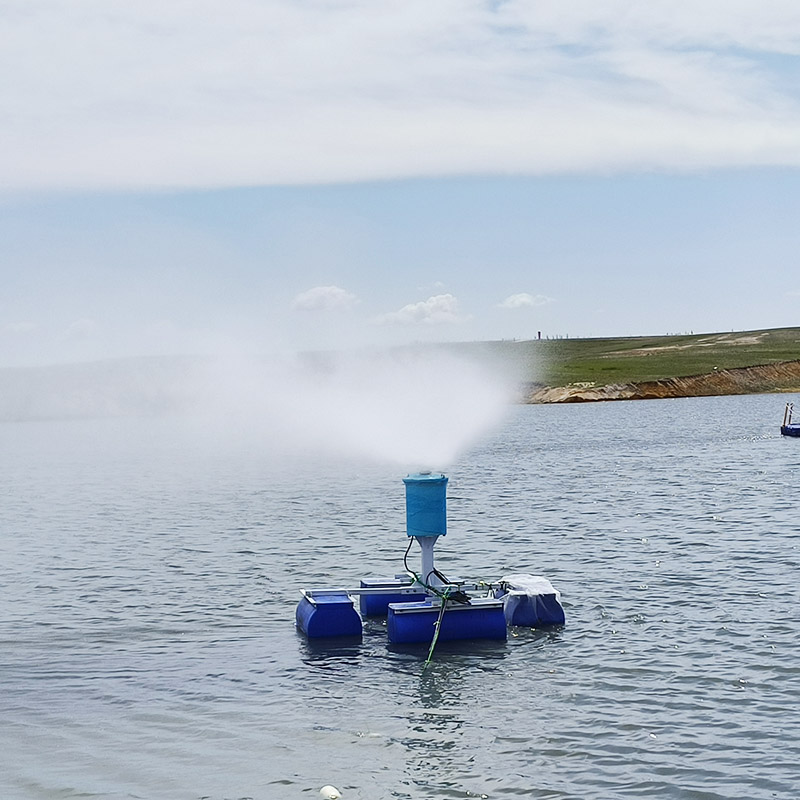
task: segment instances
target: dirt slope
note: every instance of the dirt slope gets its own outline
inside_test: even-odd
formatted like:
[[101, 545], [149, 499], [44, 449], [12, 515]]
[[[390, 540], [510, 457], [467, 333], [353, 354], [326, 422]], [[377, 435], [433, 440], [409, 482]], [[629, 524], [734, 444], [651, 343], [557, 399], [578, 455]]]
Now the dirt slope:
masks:
[[707, 374], [635, 383], [604, 385], [577, 383], [562, 387], [532, 387], [523, 399], [526, 404], [584, 402], [611, 400], [647, 399], [783, 392], [800, 392], [800, 360], [795, 360], [766, 365], [719, 370]]

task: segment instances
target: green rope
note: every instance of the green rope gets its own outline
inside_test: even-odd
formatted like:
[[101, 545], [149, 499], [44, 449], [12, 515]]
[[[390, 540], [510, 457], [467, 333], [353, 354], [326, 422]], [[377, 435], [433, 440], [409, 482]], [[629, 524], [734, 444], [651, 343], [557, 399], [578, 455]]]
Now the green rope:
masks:
[[412, 586], [417, 584], [443, 600], [447, 600], [450, 590], [449, 586], [444, 592], [439, 590], [434, 586], [422, 580], [416, 573], [411, 570], [406, 570], [407, 574], [412, 578]]
[[433, 654], [439, 635], [443, 618], [447, 604], [447, 595], [445, 592], [442, 596], [442, 604], [439, 616], [434, 626], [435, 628], [434, 635], [429, 650], [427, 658], [423, 665], [423, 673], [431, 661]]
[[427, 591], [441, 599], [441, 607], [437, 621], [434, 624], [434, 633], [428, 653], [427, 658], [423, 666], [423, 673], [431, 662], [435, 647], [437, 643], [441, 629], [441, 625], [451, 593], [457, 602], [469, 602], [464, 593], [459, 590], [456, 585], [454, 593], [453, 586], [448, 586], [442, 591], [425, 581], [406, 565], [406, 572], [412, 580], [412, 586], [416, 584], [424, 587]]

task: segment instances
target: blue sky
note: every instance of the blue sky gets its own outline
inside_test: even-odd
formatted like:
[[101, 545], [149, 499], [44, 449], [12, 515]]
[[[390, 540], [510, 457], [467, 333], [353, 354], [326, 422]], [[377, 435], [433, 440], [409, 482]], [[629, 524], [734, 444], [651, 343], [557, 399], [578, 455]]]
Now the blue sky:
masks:
[[573, 2], [295, 2], [234, 0], [223, 7], [216, 3], [12, 0], [0, 7], [0, 277], [0, 366], [59, 363], [119, 356], [230, 351], [265, 352], [450, 340], [655, 334], [787, 326], [798, 322], [800, 231], [800, 12], [789, 2]]

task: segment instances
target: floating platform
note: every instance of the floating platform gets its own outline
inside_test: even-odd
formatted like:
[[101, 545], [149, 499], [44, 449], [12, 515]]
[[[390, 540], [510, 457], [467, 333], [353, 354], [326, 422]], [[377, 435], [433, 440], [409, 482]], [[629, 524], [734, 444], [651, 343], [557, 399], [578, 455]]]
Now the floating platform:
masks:
[[388, 638], [391, 643], [430, 643], [439, 624], [438, 641], [473, 639], [507, 639], [507, 626], [544, 627], [566, 624], [559, 593], [545, 577], [517, 573], [494, 583], [458, 583], [442, 585], [429, 592], [412, 580], [363, 579], [359, 587], [351, 589], [324, 589], [304, 590], [296, 612], [297, 628], [310, 638], [350, 637], [362, 635], [364, 617], [386, 617]]
[[793, 413], [793, 403], [790, 402], [786, 404], [783, 421], [780, 431], [783, 436], [800, 437], [800, 423], [795, 423], [792, 421]]
[[[385, 617], [389, 642], [395, 644], [430, 644], [432, 649], [438, 641], [471, 640], [506, 640], [509, 626], [539, 627], [565, 624], [565, 617], [558, 592], [546, 578], [522, 573], [509, 575], [495, 582], [471, 582], [450, 581], [434, 567], [434, 544], [447, 533], [445, 506], [447, 478], [442, 474], [418, 473], [403, 478], [406, 491], [406, 522], [409, 545], [403, 560], [406, 571], [393, 579], [377, 578], [361, 579], [359, 587], [302, 590], [302, 598], [296, 609], [296, 627], [310, 639], [363, 636], [363, 618]], [[417, 574], [409, 568], [406, 559], [413, 540], [421, 549], [421, 572]]]

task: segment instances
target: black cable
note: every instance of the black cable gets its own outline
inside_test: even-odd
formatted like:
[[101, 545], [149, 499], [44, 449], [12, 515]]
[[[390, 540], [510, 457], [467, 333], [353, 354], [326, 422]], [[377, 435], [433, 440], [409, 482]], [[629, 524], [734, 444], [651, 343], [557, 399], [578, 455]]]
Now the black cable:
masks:
[[433, 574], [441, 580], [445, 584], [450, 584], [450, 582], [438, 569], [434, 568], [430, 574]]
[[[450, 582], [441, 572], [434, 568], [425, 576], [421, 582], [423, 586], [431, 592], [444, 600], [450, 599], [461, 604], [470, 604], [470, 599], [468, 595], [460, 590], [452, 590]], [[404, 567], [407, 573], [414, 577], [415, 580], [419, 580], [415, 572], [408, 567], [407, 559], [415, 537], [409, 537], [409, 542], [403, 557]], [[436, 587], [432, 586], [429, 581], [431, 575], [435, 575], [444, 584], [448, 587], [444, 592], [439, 591]]]
[[409, 537], [409, 541], [408, 546], [405, 552], [403, 557], [403, 561], [406, 572], [412, 572], [408, 566], [407, 562], [407, 558], [413, 543], [414, 539], [413, 537]]

